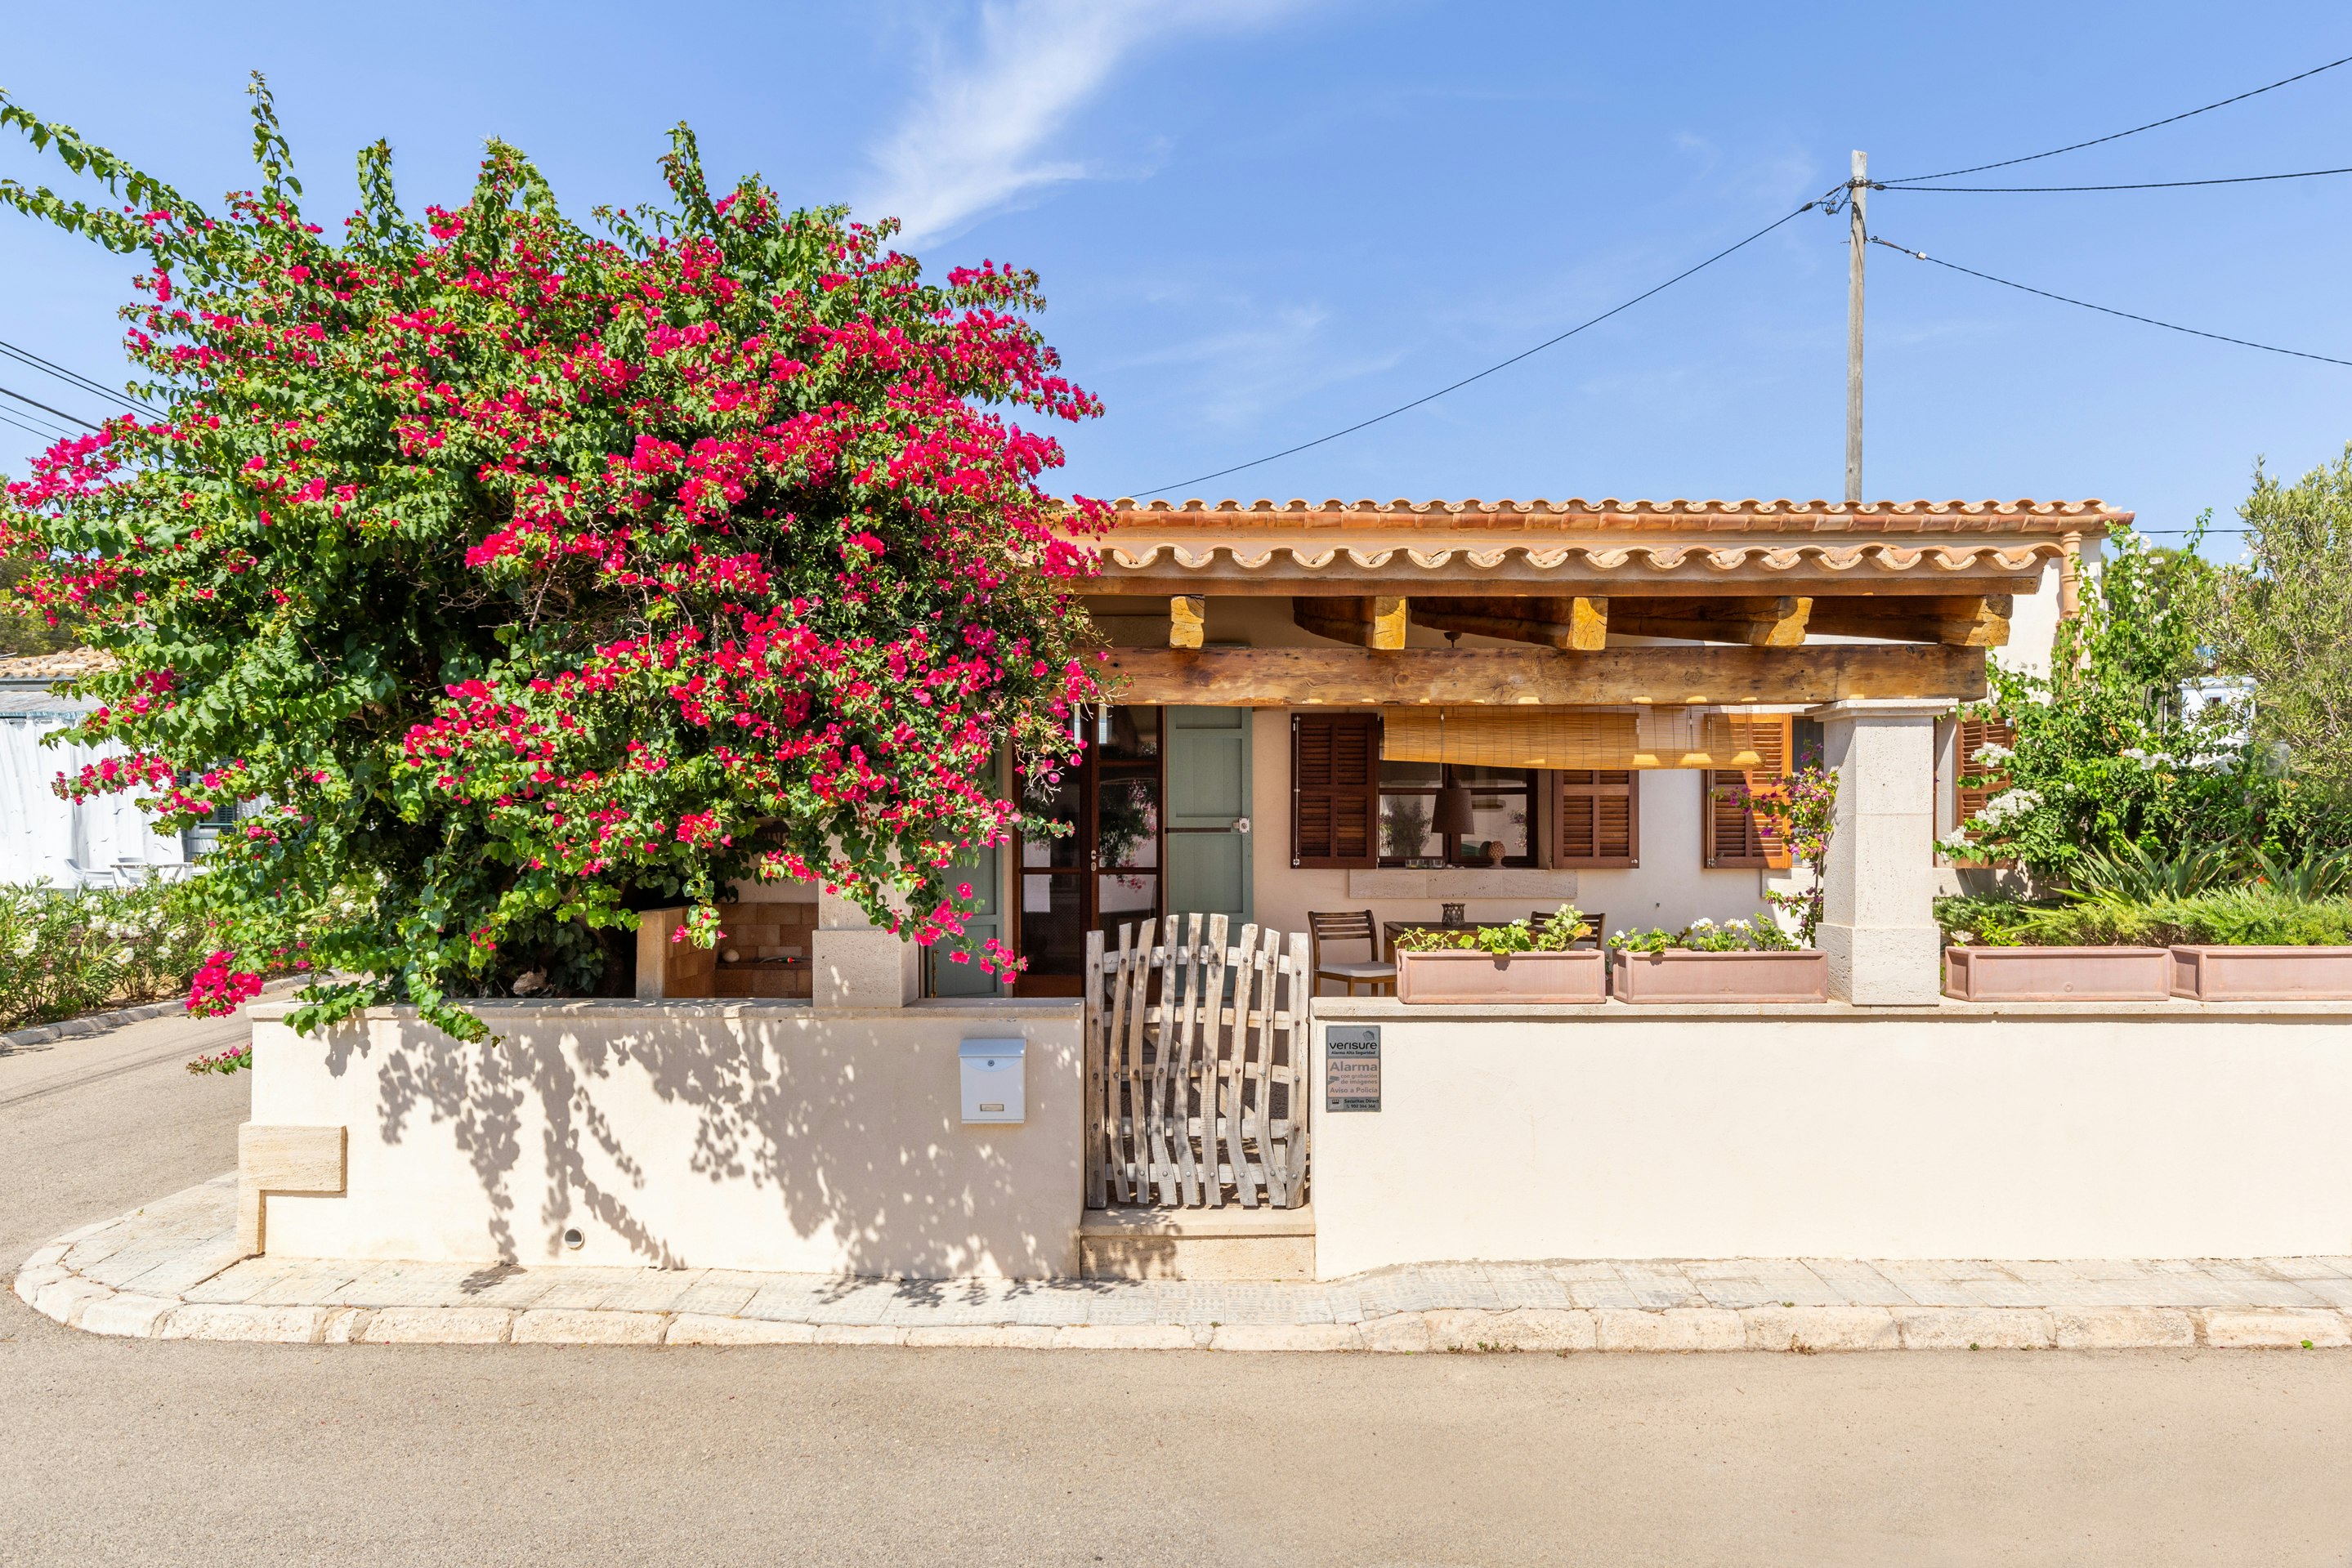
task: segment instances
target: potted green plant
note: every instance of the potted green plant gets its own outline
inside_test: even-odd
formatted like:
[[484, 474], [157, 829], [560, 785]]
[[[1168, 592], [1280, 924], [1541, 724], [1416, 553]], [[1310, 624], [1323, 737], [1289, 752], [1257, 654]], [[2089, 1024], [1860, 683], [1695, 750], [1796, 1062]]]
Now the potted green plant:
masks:
[[1463, 930], [1426, 927], [1402, 933], [1394, 940], [1399, 1001], [1409, 1004], [1480, 1003], [1496, 1002], [1600, 1004], [1605, 999], [1603, 954], [1597, 948], [1576, 948], [1572, 945], [1592, 930], [1587, 917], [1569, 904], [1538, 925], [1528, 920]]
[[1621, 930], [1610, 938], [1610, 983], [1616, 999], [1628, 1003], [1695, 1002], [1762, 1003], [1826, 1001], [1828, 977], [1826, 955], [1803, 946], [1768, 914], [1718, 923], [1703, 917], [1675, 934], [1658, 928]]

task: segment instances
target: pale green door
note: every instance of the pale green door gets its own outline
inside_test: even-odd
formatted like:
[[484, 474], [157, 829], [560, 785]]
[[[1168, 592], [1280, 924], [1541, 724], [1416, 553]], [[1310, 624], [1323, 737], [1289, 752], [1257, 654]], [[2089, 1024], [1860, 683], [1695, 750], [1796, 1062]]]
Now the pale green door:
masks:
[[[973, 951], [965, 963], [955, 963], [950, 956], [959, 946], [953, 937], [928, 949], [929, 994], [935, 997], [1001, 996], [1006, 992], [1000, 977], [981, 968], [978, 958], [982, 945], [992, 939], [1007, 942], [1007, 931], [1003, 915], [1003, 848], [967, 849], [950, 866], [950, 884], [970, 883], [978, 901], [978, 911], [967, 920], [964, 942]], [[1000, 766], [991, 787], [1001, 788], [1004, 771]]]
[[1253, 898], [1249, 832], [1252, 709], [1231, 707], [1171, 706], [1162, 710], [1166, 753], [1166, 914], [1223, 913], [1237, 925], [1252, 918]]

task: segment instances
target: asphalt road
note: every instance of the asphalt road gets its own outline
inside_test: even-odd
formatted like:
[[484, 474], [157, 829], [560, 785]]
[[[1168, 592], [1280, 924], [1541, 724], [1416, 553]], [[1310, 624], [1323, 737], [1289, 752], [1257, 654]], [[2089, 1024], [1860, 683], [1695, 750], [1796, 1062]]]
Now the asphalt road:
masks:
[[[888, 1349], [618, 1350], [466, 1347], [299, 1348], [105, 1341], [62, 1329], [0, 1296], [0, 1563], [898, 1563], [1665, 1564], [2231, 1563], [2352, 1565], [2352, 1353], [1409, 1357], [913, 1351]], [[172, 1019], [0, 1057], [0, 1270], [55, 1234], [227, 1169], [246, 1081], [188, 1078], [179, 1063], [229, 1039], [235, 1026]]]

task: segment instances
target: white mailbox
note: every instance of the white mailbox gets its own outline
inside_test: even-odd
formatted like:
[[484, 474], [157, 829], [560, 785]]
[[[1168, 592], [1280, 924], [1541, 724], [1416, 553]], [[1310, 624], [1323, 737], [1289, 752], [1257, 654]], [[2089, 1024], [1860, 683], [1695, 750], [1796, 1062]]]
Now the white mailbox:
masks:
[[965, 1124], [1020, 1124], [1025, 1120], [1024, 1073], [1024, 1039], [963, 1040], [960, 1046], [961, 1121]]

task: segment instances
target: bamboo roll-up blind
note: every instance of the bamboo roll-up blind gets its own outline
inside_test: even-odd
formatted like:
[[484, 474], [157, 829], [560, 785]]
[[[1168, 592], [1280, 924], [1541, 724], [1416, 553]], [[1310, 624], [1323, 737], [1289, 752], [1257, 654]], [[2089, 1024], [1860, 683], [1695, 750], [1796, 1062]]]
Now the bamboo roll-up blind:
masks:
[[1790, 720], [1789, 715], [1661, 706], [1618, 709], [1520, 706], [1414, 707], [1383, 709], [1382, 758], [1497, 768], [1568, 769], [1753, 768], [1779, 766]]

